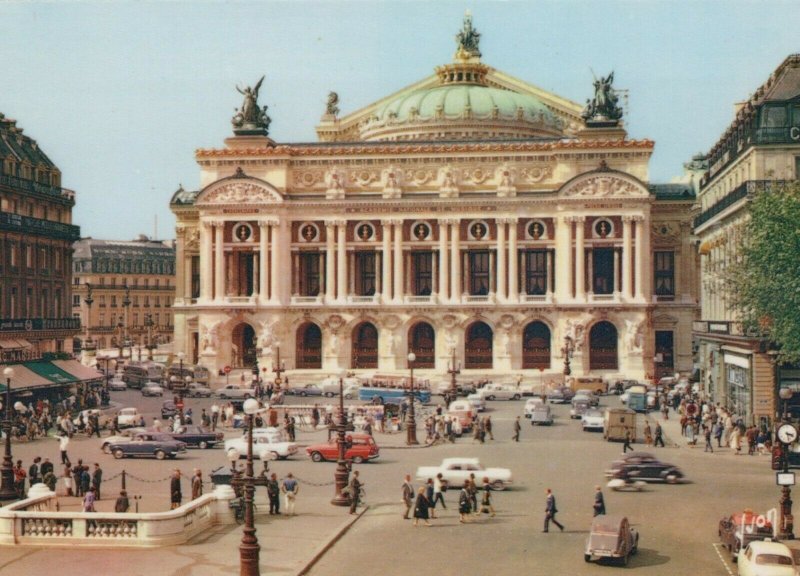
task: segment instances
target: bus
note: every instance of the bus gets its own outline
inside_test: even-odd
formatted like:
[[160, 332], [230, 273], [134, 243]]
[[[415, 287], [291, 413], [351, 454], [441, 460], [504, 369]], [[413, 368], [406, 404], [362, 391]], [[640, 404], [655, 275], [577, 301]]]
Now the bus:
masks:
[[628, 390], [628, 395], [627, 404], [630, 409], [636, 412], [642, 412], [646, 413], [648, 409], [647, 400], [647, 390], [645, 386], [641, 385], [633, 385]]
[[[402, 388], [388, 388], [368, 386], [359, 388], [358, 395], [360, 401], [370, 401], [375, 404], [401, 404], [409, 396], [409, 391]], [[423, 404], [429, 404], [431, 395], [429, 390], [418, 390], [415, 385], [414, 397]]]
[[131, 388], [140, 389], [148, 382], [155, 382], [162, 385], [164, 379], [164, 369], [163, 365], [149, 361], [140, 362], [136, 361], [125, 365], [123, 369], [122, 380]]
[[172, 376], [176, 377], [176, 381], [182, 382], [180, 383], [185, 386], [187, 375], [191, 381], [205, 386], [209, 386], [210, 378], [210, 374], [207, 368], [197, 365], [184, 364], [181, 371], [181, 364], [173, 364], [168, 368], [166, 383], [169, 388], [172, 389]]

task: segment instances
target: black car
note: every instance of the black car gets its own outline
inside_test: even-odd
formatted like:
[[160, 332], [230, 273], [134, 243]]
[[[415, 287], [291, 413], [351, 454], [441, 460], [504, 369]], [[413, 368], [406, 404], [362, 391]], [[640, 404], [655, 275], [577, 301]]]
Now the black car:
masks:
[[222, 432], [214, 432], [201, 426], [187, 425], [180, 428], [179, 432], [166, 432], [165, 434], [172, 437], [174, 440], [185, 443], [187, 447], [196, 447], [201, 449], [212, 448], [217, 444], [222, 442], [224, 437]]
[[161, 411], [161, 415], [162, 419], [167, 419], [172, 418], [178, 413], [178, 409], [175, 405], [174, 401], [170, 400], [162, 403]]
[[614, 478], [637, 480], [647, 482], [666, 482], [672, 484], [680, 482], [685, 476], [676, 465], [662, 462], [651, 454], [642, 452], [631, 452], [624, 455], [622, 459], [612, 462], [610, 470], [606, 471], [606, 476]]

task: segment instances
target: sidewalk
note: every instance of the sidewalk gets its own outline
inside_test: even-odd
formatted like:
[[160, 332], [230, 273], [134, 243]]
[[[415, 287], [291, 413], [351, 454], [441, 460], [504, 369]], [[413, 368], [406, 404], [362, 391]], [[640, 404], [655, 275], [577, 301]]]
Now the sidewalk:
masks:
[[[237, 574], [239, 570], [238, 548], [242, 535], [242, 525], [214, 527], [188, 544], [174, 547], [144, 549], [65, 549], [59, 548], [3, 547], [0, 563], [0, 575], [5, 576], [24, 574], [57, 574], [61, 576], [83, 576], [88, 572], [121, 576], [149, 576], [160, 575], [183, 576], [217, 576], [221, 574]], [[261, 546], [260, 563], [262, 575], [296, 575], [304, 573], [322, 553], [364, 513], [351, 517], [347, 508], [332, 507], [327, 497], [301, 496], [298, 500], [296, 516], [272, 516], [259, 512], [256, 517], [257, 537]]]

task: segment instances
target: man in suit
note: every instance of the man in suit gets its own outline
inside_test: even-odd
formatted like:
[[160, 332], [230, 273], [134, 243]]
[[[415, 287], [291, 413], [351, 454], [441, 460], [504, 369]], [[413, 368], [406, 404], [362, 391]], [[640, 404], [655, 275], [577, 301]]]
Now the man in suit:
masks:
[[406, 508], [403, 518], [405, 519], [409, 519], [409, 515], [411, 508], [413, 504], [414, 494], [414, 490], [413, 486], [411, 482], [411, 476], [407, 474], [405, 477], [405, 480], [402, 486], [402, 498]]
[[558, 511], [556, 505], [555, 497], [552, 493], [551, 489], [547, 488], [546, 493], [547, 497], [546, 502], [546, 513], [543, 532], [547, 533], [549, 530], [549, 522], [552, 521], [563, 533], [564, 526], [557, 521], [555, 517]]
[[593, 516], [603, 515], [607, 514], [604, 501], [604, 497], [601, 490], [601, 488], [598, 484], [596, 487], [595, 497], [593, 507]]

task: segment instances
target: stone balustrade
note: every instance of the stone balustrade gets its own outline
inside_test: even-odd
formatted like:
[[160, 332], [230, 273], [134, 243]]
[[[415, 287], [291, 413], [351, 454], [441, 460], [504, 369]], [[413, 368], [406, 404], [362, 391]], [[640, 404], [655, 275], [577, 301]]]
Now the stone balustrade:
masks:
[[217, 486], [214, 492], [191, 501], [173, 510], [155, 513], [94, 513], [57, 511], [57, 496], [42, 485], [36, 485], [30, 489], [28, 498], [0, 508], [0, 545], [58, 546], [63, 547], [155, 547], [182, 544], [214, 525], [231, 524], [236, 521], [228, 503], [236, 497], [230, 486]]

